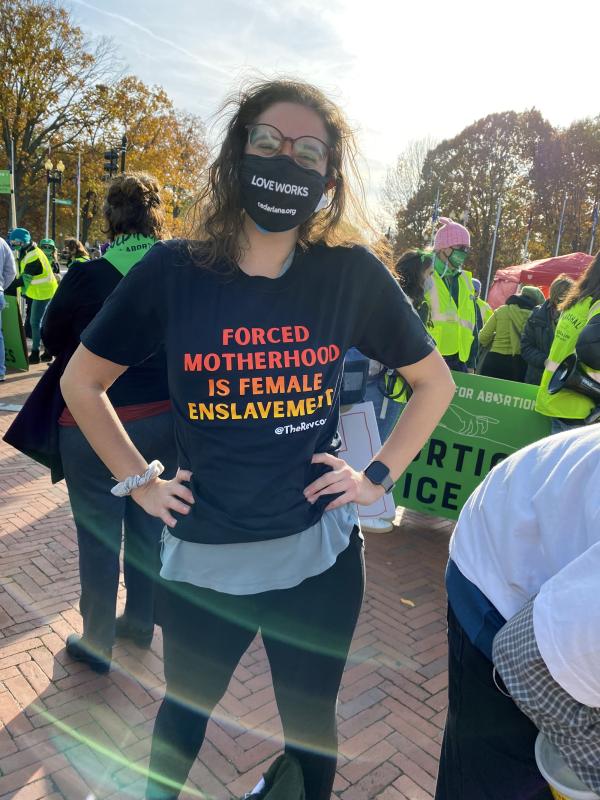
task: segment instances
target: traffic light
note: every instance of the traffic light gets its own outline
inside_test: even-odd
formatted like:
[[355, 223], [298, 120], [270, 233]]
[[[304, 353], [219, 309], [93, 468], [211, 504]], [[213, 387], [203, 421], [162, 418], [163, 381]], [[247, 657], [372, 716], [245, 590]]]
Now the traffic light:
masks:
[[107, 172], [109, 177], [111, 177], [118, 172], [118, 167], [119, 153], [117, 149], [113, 148], [104, 152], [104, 171]]

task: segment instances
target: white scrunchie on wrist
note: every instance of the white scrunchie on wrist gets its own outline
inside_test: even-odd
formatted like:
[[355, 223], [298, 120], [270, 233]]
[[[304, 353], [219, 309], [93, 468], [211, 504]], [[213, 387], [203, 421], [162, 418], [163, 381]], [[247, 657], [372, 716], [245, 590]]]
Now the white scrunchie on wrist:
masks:
[[130, 476], [118, 483], [110, 490], [112, 494], [118, 497], [125, 497], [130, 495], [133, 490], [145, 485], [155, 478], [161, 475], [164, 471], [164, 467], [160, 461], [154, 459], [150, 464], [145, 472], [141, 475]]

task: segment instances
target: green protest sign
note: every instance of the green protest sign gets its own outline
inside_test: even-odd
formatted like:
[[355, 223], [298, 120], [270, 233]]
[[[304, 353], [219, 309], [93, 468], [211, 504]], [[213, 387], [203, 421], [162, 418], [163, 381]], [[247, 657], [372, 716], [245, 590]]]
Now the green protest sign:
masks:
[[6, 306], [2, 313], [2, 329], [4, 338], [5, 350], [5, 363], [8, 370], [29, 371], [26, 342], [17, 298], [13, 296], [5, 295]]
[[396, 484], [393, 495], [397, 505], [455, 520], [470, 494], [492, 468], [507, 456], [526, 445], [550, 434], [550, 419], [534, 411], [537, 386], [475, 375], [452, 372], [457, 387], [454, 399], [426, 445]]
[[10, 170], [0, 170], [0, 194], [10, 194], [11, 190], [10, 185]]

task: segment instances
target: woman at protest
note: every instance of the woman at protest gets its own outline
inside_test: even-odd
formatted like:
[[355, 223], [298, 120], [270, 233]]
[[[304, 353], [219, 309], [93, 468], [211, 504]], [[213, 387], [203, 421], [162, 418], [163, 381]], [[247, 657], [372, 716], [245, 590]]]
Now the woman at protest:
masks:
[[[580, 336], [584, 328], [600, 314], [600, 250], [585, 271], [568, 292], [563, 302], [559, 307], [561, 313], [557, 324], [553, 341], [545, 366], [536, 400], [536, 411], [552, 418], [551, 428], [554, 433], [584, 424], [585, 420], [596, 405], [593, 399], [573, 390], [565, 388], [552, 395], [547, 391], [552, 377], [562, 362], [575, 351]], [[580, 360], [579, 367], [594, 379], [600, 382], [600, 374], [596, 368], [592, 368]]]
[[[148, 514], [130, 498], [112, 495], [113, 480], [110, 472], [92, 450], [69, 410], [68, 403], [59, 420], [60, 453], [78, 536], [81, 591], [80, 608], [83, 620], [83, 637], [71, 636], [67, 641], [67, 652], [74, 658], [85, 662], [97, 672], [108, 672], [115, 636], [128, 638], [141, 647], [149, 647], [153, 636], [154, 620], [154, 590], [160, 567], [160, 549], [161, 521]], [[106, 227], [111, 243], [103, 258], [80, 264], [66, 273], [44, 319], [43, 336], [46, 347], [56, 356], [72, 353], [79, 344], [81, 334], [129, 271], [163, 234], [163, 210], [158, 182], [146, 173], [129, 173], [113, 178], [104, 205]], [[137, 449], [149, 457], [159, 456], [171, 475], [175, 474], [176, 458], [164, 352], [158, 350], [151, 357], [116, 380], [108, 391], [108, 397], [120, 422]], [[119, 557], [124, 532], [124, 572], [127, 595], [124, 615], [115, 621], [120, 566]]]
[[408, 250], [401, 255], [396, 264], [396, 271], [401, 286], [413, 305], [424, 325], [431, 326], [430, 310], [425, 297], [433, 285], [433, 252], [418, 250]]
[[[160, 600], [167, 691], [154, 728], [147, 798], [177, 798], [199, 750], [212, 711], [223, 695], [238, 662], [259, 630], [263, 635], [288, 753], [301, 764], [307, 800], [329, 799], [337, 766], [336, 698], [363, 594], [363, 550], [355, 503], [369, 505], [389, 490], [427, 439], [454, 394], [451, 377], [419, 319], [389, 271], [362, 246], [336, 245], [350, 194], [349, 179], [354, 153], [352, 134], [340, 110], [313, 85], [283, 80], [254, 84], [231, 101], [224, 139], [198, 203], [200, 223], [195, 240], [159, 243], [124, 280], [86, 332], [64, 376], [63, 389], [72, 412], [123, 491], [165, 523]], [[352, 345], [368, 356], [397, 367], [414, 388], [414, 396], [392, 436], [363, 473], [336, 457], [342, 358]], [[180, 468], [174, 480], [160, 478], [161, 465], [139, 452], [113, 413], [105, 391], [131, 366], [149, 357], [165, 343]]]
[[524, 286], [519, 293], [508, 298], [506, 304], [495, 310], [479, 333], [479, 343], [484, 347], [489, 347], [489, 351], [485, 357], [480, 371], [482, 375], [515, 381], [523, 381], [526, 369], [526, 365], [521, 355], [521, 336], [526, 323], [534, 308], [544, 302], [544, 294], [535, 286]]
[[525, 325], [521, 338], [521, 355], [527, 365], [525, 377], [525, 382], [536, 385], [540, 384], [544, 368], [554, 337], [557, 322], [560, 314], [559, 307], [567, 293], [573, 284], [573, 280], [565, 273], [555, 278], [549, 289], [549, 298], [532, 312]]
[[50, 238], [45, 238], [39, 241], [39, 248], [44, 252], [50, 263], [52, 271], [55, 275], [58, 282], [60, 282], [60, 266], [58, 252], [54, 240]]
[[[385, 443], [394, 428], [407, 401], [410, 389], [407, 383], [393, 370], [372, 359], [369, 362], [369, 370], [365, 396], [365, 400], [373, 403], [381, 443]], [[395, 269], [399, 283], [424, 324], [431, 324], [429, 307], [425, 299], [425, 294], [431, 287], [433, 280], [433, 253], [417, 250], [409, 250], [402, 254], [396, 264]], [[372, 533], [390, 533], [394, 526], [394, 515], [390, 517], [360, 518], [361, 530]]]
[[65, 247], [67, 254], [67, 269], [70, 269], [74, 265], [90, 260], [90, 256], [87, 250], [81, 242], [74, 238], [65, 239]]
[[13, 228], [9, 234], [9, 242], [14, 253], [18, 274], [16, 279], [7, 289], [7, 293], [14, 295], [19, 287], [26, 299], [27, 309], [25, 324], [25, 333], [32, 338], [32, 347], [29, 357], [29, 364], [38, 364], [42, 361], [49, 361], [52, 357], [46, 350], [40, 355], [41, 331], [42, 322], [49, 303], [56, 291], [58, 283], [50, 262], [41, 248], [32, 240], [30, 232], [24, 228]]

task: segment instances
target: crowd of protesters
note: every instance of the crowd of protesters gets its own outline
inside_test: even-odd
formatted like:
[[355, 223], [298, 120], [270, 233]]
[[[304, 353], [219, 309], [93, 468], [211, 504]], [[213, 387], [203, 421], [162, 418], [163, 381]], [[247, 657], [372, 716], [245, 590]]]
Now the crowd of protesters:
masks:
[[[7, 435], [7, 441], [31, 454], [37, 443], [19, 440], [45, 404], [53, 410], [38, 450], [66, 482], [77, 530], [83, 634], [66, 640], [67, 654], [99, 673], [109, 672], [115, 638], [149, 648], [156, 623], [162, 626], [166, 690], [154, 727], [146, 797], [151, 800], [177, 799], [204, 739], [206, 726], [245, 650], [260, 630], [267, 654], [285, 739], [285, 758], [276, 764], [300, 781], [306, 800], [330, 799], [337, 763], [336, 702], [364, 591], [364, 531], [392, 530], [392, 520], [361, 525], [358, 512], [387, 494], [427, 441], [455, 394], [450, 370], [539, 384], [537, 410], [568, 431], [520, 451], [493, 470], [468, 500], [453, 536], [448, 571], [450, 670], [449, 706], [436, 799], [549, 798], [533, 753], [538, 728], [547, 734], [586, 785], [600, 792], [600, 744], [593, 732], [583, 745], [580, 737], [597, 726], [600, 593], [595, 592], [600, 528], [600, 504], [587, 498], [595, 492], [600, 464], [600, 427], [587, 424], [598, 403], [572, 386], [554, 392], [567, 358], [577, 355], [580, 373], [590, 382], [600, 378], [600, 253], [576, 283], [561, 275], [551, 286], [549, 299], [527, 285], [495, 311], [480, 297], [481, 286], [466, 268], [471, 237], [465, 225], [441, 217], [432, 248], [406, 251], [391, 271], [360, 242], [348, 243], [340, 229], [351, 194], [354, 141], [342, 111], [315, 87], [291, 80], [258, 83], [238, 97], [200, 199], [201, 223], [191, 240], [165, 240], [161, 186], [147, 173], [125, 173], [110, 182], [103, 210], [110, 246], [95, 260], [78, 240], [67, 240], [68, 270], [58, 283], [54, 241], [35, 243], [27, 229], [15, 228], [0, 249], [2, 289], [21, 293], [31, 301], [31, 363], [52, 362]], [[383, 446], [363, 471], [354, 470], [340, 456], [338, 428], [344, 354], [350, 350], [367, 361], [364, 398], [373, 403]], [[279, 384], [283, 352], [300, 361], [307, 353], [328, 353], [318, 362], [301, 362], [314, 395], [301, 403], [291, 382]], [[247, 387], [254, 385], [256, 369], [278, 386], [268, 414], [260, 415]], [[292, 406], [318, 422], [290, 435], [278, 420]], [[127, 600], [123, 617], [115, 618], [122, 539]], [[584, 602], [587, 614], [576, 637], [560, 612], [565, 601], [574, 616]], [[234, 350], [237, 360], [219, 359], [220, 372], [204, 359]], [[561, 512], [550, 473], [561, 485]], [[522, 669], [524, 653], [535, 672]]]

